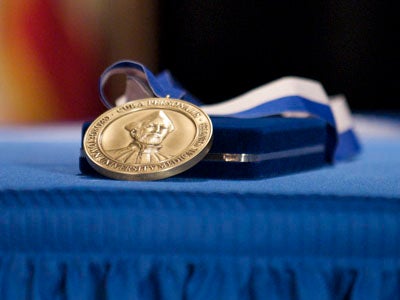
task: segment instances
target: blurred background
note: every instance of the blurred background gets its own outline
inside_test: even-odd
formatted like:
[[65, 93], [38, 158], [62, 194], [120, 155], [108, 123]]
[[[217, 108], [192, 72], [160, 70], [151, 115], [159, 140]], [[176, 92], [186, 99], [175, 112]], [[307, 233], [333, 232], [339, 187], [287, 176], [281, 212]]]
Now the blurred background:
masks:
[[106, 109], [100, 104], [97, 87], [99, 75], [110, 64], [121, 59], [139, 60], [155, 73], [167, 68], [193, 94], [206, 103], [221, 101], [283, 76], [292, 75], [319, 80], [330, 94], [344, 93], [354, 111], [376, 111], [395, 112], [400, 110], [399, 87], [399, 20], [394, 1], [316, 1], [304, 2], [294, 1], [182, 0], [148, 1], [130, 0], [58, 0], [0, 0], [0, 124], [56, 122], [91, 119]]

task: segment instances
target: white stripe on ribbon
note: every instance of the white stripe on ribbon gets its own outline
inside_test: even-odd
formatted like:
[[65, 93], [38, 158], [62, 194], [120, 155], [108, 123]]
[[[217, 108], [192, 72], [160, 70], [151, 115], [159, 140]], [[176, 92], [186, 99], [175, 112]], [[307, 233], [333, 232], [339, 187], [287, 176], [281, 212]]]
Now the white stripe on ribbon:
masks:
[[[251, 90], [241, 95], [219, 103], [200, 106], [207, 114], [215, 116], [220, 116], [238, 113], [278, 99], [289, 96], [299, 96], [314, 102], [330, 106], [335, 119], [337, 132], [341, 133], [353, 128], [352, 123], [351, 113], [344, 95], [339, 95], [328, 97], [321, 83], [316, 81], [299, 77], [284, 77]], [[303, 112], [295, 112], [291, 111], [282, 114], [287, 117], [305, 117], [308, 115]]]
[[347, 131], [352, 129], [353, 128], [353, 124], [351, 112], [346, 100], [345, 96], [340, 94], [340, 95], [331, 96], [330, 99], [330, 106], [335, 119], [336, 125], [336, 129], [339, 134]]
[[289, 96], [299, 96], [320, 104], [329, 105], [329, 99], [323, 87], [319, 82], [313, 80], [297, 77], [284, 77], [251, 90], [241, 95], [226, 101], [215, 104], [202, 106], [202, 109], [207, 113], [211, 115], [227, 115], [236, 113], [250, 109], [262, 104], [273, 101], [277, 99]]

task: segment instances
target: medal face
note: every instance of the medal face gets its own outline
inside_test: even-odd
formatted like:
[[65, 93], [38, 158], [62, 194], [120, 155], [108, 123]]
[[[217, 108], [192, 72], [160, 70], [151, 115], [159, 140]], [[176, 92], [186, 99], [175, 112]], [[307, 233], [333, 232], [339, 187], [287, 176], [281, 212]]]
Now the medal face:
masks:
[[208, 152], [211, 146], [213, 130], [211, 120], [200, 108], [186, 101], [167, 98], [150, 98], [128, 102], [123, 105], [112, 108], [101, 115], [92, 123], [86, 132], [83, 142], [83, 147], [89, 164], [99, 173], [110, 178], [124, 180], [154, 180], [166, 178], [185, 171], [200, 161]]

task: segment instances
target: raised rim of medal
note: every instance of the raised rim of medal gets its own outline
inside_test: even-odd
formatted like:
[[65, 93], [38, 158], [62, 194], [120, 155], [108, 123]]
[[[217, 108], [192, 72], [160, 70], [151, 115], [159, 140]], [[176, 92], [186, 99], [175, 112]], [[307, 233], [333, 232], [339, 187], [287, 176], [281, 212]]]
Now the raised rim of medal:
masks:
[[[137, 111], [149, 109], [161, 109], [177, 111], [183, 114], [191, 120], [195, 124], [196, 128], [203, 123], [207, 123], [209, 126], [209, 132], [208, 137], [204, 142], [197, 154], [180, 164], [158, 171], [143, 173], [136, 173], [120, 171], [113, 171], [93, 159], [91, 155], [87, 155], [90, 164], [101, 174], [114, 179], [123, 180], [157, 180], [167, 178], [183, 172], [189, 169], [203, 159], [210, 149], [213, 141], [213, 128], [211, 119], [209, 117], [202, 109], [191, 103], [183, 100], [178, 99], [164, 98], [170, 101], [176, 101], [185, 103], [199, 112], [205, 117], [205, 121], [201, 116], [198, 120], [186, 111], [177, 107], [173, 107], [162, 105], [153, 105], [151, 108], [145, 105], [126, 110], [120, 116]], [[122, 106], [128, 105], [131, 101], [105, 112], [97, 118], [88, 128], [87, 132], [89, 132], [92, 126], [95, 126], [96, 121], [107, 116], [110, 118], [114, 116], [115, 111]], [[108, 121], [102, 129], [96, 135], [96, 140], [101, 140], [101, 136], [111, 121]], [[148, 99], [136, 100], [133, 101], [146, 101], [154, 99], [159, 101], [159, 98], [146, 98]], [[104, 156], [108, 157], [108, 155], [104, 155], [104, 149], [100, 146], [100, 147]], [[181, 152], [174, 157], [182, 155], [185, 151]], [[190, 148], [194, 142], [192, 142], [186, 149]], [[197, 131], [195, 140], [197, 139], [199, 132]], [[84, 148], [86, 148], [86, 142], [84, 144]], [[86, 133], [84, 141], [86, 141]]]

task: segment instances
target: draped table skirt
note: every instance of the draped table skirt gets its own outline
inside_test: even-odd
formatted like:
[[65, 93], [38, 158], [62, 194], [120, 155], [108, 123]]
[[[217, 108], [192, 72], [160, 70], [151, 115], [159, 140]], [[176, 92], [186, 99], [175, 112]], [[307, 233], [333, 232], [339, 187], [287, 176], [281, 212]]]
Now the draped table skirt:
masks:
[[81, 175], [78, 168], [80, 126], [55, 127], [49, 128], [4, 128], [0, 130], [0, 152], [2, 159], [0, 171], [0, 299], [400, 299], [400, 138], [396, 135], [363, 135], [363, 154], [353, 161], [319, 169], [280, 177], [256, 180], [241, 180], [173, 178], [155, 182], [123, 182]]

